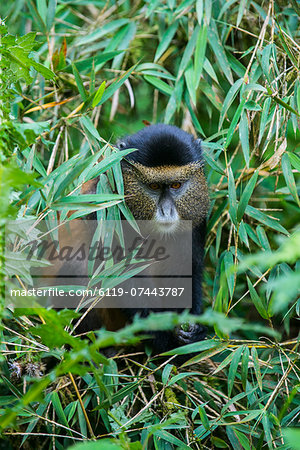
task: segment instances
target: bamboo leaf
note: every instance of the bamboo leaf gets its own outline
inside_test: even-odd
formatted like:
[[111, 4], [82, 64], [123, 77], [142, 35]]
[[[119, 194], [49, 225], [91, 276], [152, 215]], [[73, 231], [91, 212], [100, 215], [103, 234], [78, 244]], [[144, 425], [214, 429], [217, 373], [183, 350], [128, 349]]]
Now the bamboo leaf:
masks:
[[206, 24], [203, 24], [199, 31], [197, 39], [195, 51], [194, 74], [194, 80], [195, 88], [197, 89], [199, 84], [202, 73], [205, 57], [207, 42], [207, 28]]
[[294, 177], [292, 170], [290, 161], [288, 153], [284, 153], [281, 159], [281, 164], [283, 173], [286, 183], [287, 186], [290, 192], [296, 203], [300, 206], [299, 198], [298, 196], [297, 189]]
[[167, 49], [177, 30], [179, 23], [177, 19], [171, 26], [167, 28], [165, 32], [162, 36], [161, 40], [157, 48], [154, 58], [154, 62], [156, 62], [163, 54]]
[[250, 293], [251, 298], [256, 308], [259, 313], [264, 319], [268, 319], [268, 314], [267, 309], [258, 295], [249, 278], [247, 277], [248, 288]]
[[242, 354], [246, 346], [242, 345], [235, 351], [229, 368], [228, 377], [228, 396], [230, 396], [232, 391], [233, 386], [239, 362], [240, 362]]
[[220, 116], [219, 123], [219, 127], [218, 125], [219, 131], [221, 128], [227, 112], [229, 108], [235, 99], [242, 86], [244, 82], [243, 78], [240, 78], [231, 86], [224, 100]]
[[237, 224], [237, 202], [235, 184], [234, 176], [231, 167], [229, 167], [228, 170], [228, 185], [229, 205], [229, 214], [232, 221], [236, 226]]
[[255, 374], [256, 374], [257, 381], [261, 391], [262, 389], [262, 380], [260, 368], [257, 351], [255, 347], [253, 346], [251, 350], [251, 354], [253, 361]]
[[245, 212], [248, 216], [252, 217], [261, 223], [280, 232], [284, 234], [288, 234], [287, 230], [281, 225], [275, 219], [268, 216], [264, 213], [253, 207], [249, 205], [246, 208]]
[[241, 117], [239, 125], [239, 135], [242, 147], [243, 153], [247, 168], [249, 168], [249, 152], [250, 154], [249, 145], [249, 127], [248, 122], [247, 115], [244, 110], [241, 115]]
[[237, 211], [237, 220], [239, 223], [242, 219], [247, 206], [251, 197], [256, 184], [259, 172], [257, 171], [256, 170], [247, 184], [246, 188], [245, 188], [241, 197], [240, 200]]
[[233, 84], [233, 79], [230, 66], [223, 46], [220, 40], [215, 22], [214, 20], [211, 20], [211, 24], [208, 30], [208, 41], [213, 51], [214, 52], [220, 68], [224, 73], [230, 84]]
[[103, 81], [97, 91], [92, 102], [92, 106], [95, 107], [100, 101], [103, 95], [105, 89], [106, 83], [107, 82]]

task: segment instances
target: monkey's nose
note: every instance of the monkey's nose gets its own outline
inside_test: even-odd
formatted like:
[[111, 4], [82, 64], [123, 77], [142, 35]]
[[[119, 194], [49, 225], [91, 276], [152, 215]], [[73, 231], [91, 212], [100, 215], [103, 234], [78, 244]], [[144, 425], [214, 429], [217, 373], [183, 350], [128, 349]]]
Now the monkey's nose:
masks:
[[177, 220], [178, 219], [178, 215], [175, 206], [171, 201], [167, 200], [162, 203], [158, 206], [157, 213], [157, 220], [163, 222], [173, 222]]

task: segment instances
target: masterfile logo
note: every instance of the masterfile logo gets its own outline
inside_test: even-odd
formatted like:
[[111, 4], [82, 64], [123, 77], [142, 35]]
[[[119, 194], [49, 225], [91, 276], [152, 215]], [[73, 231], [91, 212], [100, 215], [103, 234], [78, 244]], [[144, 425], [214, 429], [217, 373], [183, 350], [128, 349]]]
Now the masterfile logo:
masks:
[[9, 224], [6, 228], [6, 255], [7, 259], [6, 274], [6, 302], [16, 307], [33, 307], [85, 308], [90, 306], [102, 308], [146, 308], [155, 309], [190, 308], [192, 304], [192, 225], [190, 221], [185, 221], [180, 224], [180, 229], [173, 234], [154, 231], [153, 221], [140, 221], [132, 223], [125, 221], [101, 221], [76, 219], [59, 223], [55, 221], [45, 220], [36, 225], [25, 220], [21, 233]]

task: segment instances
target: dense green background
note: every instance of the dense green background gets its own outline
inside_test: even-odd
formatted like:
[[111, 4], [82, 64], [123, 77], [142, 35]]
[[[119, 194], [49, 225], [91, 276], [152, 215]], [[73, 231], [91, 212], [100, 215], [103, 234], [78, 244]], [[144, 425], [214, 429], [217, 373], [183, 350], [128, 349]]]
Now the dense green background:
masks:
[[[128, 355], [122, 346], [118, 357], [108, 360], [97, 351], [107, 345], [135, 342], [137, 332], [147, 329], [168, 329], [188, 319], [169, 313], [141, 320], [113, 335], [103, 330], [81, 339], [63, 329], [78, 320], [71, 311], [17, 310], [2, 307], [3, 325], [1, 331], [2, 368], [0, 420], [4, 448], [62, 448], [74, 445], [76, 441], [99, 438], [104, 440], [89, 443], [90, 449], [141, 448], [169, 449], [176, 448], [232, 448], [236, 449], [299, 448], [299, 430], [294, 429], [299, 413], [298, 325], [300, 276], [299, 185], [300, 156], [299, 149], [300, 86], [299, 81], [300, 42], [299, 25], [300, 2], [272, 2], [191, 0], [118, 1], [19, 0], [0, 4], [2, 21], [0, 48], [0, 224], [2, 233], [6, 221], [28, 219], [28, 226], [16, 227], [14, 238], [20, 247], [17, 257], [6, 254], [8, 264], [4, 269], [4, 235], [1, 241], [1, 293], [4, 306], [4, 282], [14, 275], [22, 287], [30, 285], [30, 264], [25, 262], [22, 247], [31, 219], [55, 220], [59, 211], [64, 218], [70, 209], [79, 217], [95, 210], [102, 218], [120, 218], [120, 212], [131, 218], [124, 203], [118, 199], [124, 194], [119, 163], [121, 154], [111, 146], [120, 136], [134, 132], [144, 126], [143, 121], [172, 123], [202, 138], [211, 202], [209, 216], [203, 289], [206, 312], [197, 320], [209, 326], [208, 339], [172, 353], [196, 352], [197, 356], [180, 369], [173, 366], [171, 354], [159, 360], [148, 352]], [[80, 196], [81, 184], [99, 174], [101, 180], [97, 197], [88, 201]], [[100, 154], [104, 160], [96, 164]]]

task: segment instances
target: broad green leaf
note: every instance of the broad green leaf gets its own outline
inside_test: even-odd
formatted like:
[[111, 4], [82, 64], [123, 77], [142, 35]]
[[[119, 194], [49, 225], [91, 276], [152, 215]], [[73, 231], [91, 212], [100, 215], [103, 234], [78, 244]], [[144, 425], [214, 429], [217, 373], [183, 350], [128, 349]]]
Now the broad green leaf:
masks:
[[196, 87], [194, 81], [194, 72], [193, 68], [192, 61], [190, 61], [187, 68], [184, 73], [184, 75], [186, 83], [190, 97], [194, 105], [196, 105]]
[[282, 233], [284, 234], [288, 234], [287, 230], [279, 223], [275, 219], [268, 216], [264, 213], [253, 207], [249, 205], [246, 208], [245, 213], [249, 216], [255, 219], [259, 222]]
[[123, 28], [125, 28], [125, 34], [117, 48], [119, 50], [124, 50], [124, 52], [119, 55], [117, 55], [114, 59], [112, 63], [112, 68], [115, 69], [120, 69], [125, 55], [125, 51], [130, 47], [130, 43], [133, 39], [135, 37], [136, 31], [136, 24], [135, 22], [131, 22]]
[[195, 51], [194, 73], [194, 81], [196, 90], [199, 84], [202, 73], [205, 57], [207, 41], [207, 28], [206, 24], [203, 24], [200, 29], [198, 34]]
[[36, 6], [35, 5], [33, 0], [27, 0], [27, 5], [33, 19], [36, 23], [38, 26], [40, 31], [44, 34], [46, 34], [47, 30], [46, 31], [46, 26]]
[[203, 405], [199, 405], [199, 407], [198, 408], [201, 421], [205, 429], [209, 430], [210, 429], [210, 425], [205, 409]]
[[220, 116], [219, 123], [219, 131], [221, 128], [227, 112], [229, 108], [235, 99], [242, 86], [244, 82], [243, 78], [241, 78], [236, 81], [230, 88], [224, 100]]
[[44, 23], [46, 22], [47, 9], [47, 5], [46, 0], [36, 0], [37, 8], [38, 12]]
[[114, 32], [116, 30], [129, 22], [129, 19], [119, 19], [111, 21], [107, 23], [103, 26], [97, 29], [91, 33], [81, 38], [79, 38], [75, 44], [75, 46], [85, 45], [101, 38], [107, 34]]
[[78, 90], [83, 101], [85, 101], [86, 100], [88, 96], [83, 84], [83, 82], [81, 78], [77, 68], [76, 68], [75, 64], [72, 63], [72, 69], [75, 79]]
[[83, 126], [97, 141], [102, 142], [103, 140], [99, 134], [92, 121], [89, 117], [84, 115], [80, 119], [80, 121]]
[[122, 50], [120, 51], [114, 51], [105, 53], [105, 52], [99, 55], [92, 57], [75, 61], [71, 64], [61, 69], [61, 71], [69, 73], [73, 72], [72, 71], [72, 65], [74, 65], [81, 74], [84, 71], [90, 71], [94, 65], [95, 67], [100, 64], [108, 61], [112, 59], [116, 56], [123, 52]]
[[239, 26], [241, 21], [244, 14], [247, 3], [247, 0], [242, 0], [239, 2], [239, 6], [237, 20], [236, 24], [237, 28]]
[[234, 352], [230, 352], [230, 354], [218, 365], [217, 369], [214, 370], [213, 375], [214, 375], [221, 371], [222, 370], [231, 363], [232, 360], [234, 355]]
[[252, 100], [250, 100], [245, 103], [245, 109], [253, 111], [261, 111], [262, 108], [261, 107], [259, 104]]
[[241, 196], [237, 211], [237, 220], [239, 223], [242, 219], [247, 206], [252, 195], [254, 189], [256, 185], [259, 172], [255, 171], [251, 178], [248, 182]]
[[229, 214], [233, 223], [237, 226], [237, 202], [235, 184], [234, 176], [231, 167], [229, 167], [228, 170], [228, 185], [229, 205]]
[[196, 9], [197, 19], [200, 26], [202, 25], [203, 13], [204, 6], [203, 4], [203, 0], [196, 0]]
[[163, 372], [162, 373], [162, 381], [163, 385], [166, 385], [168, 381], [169, 377], [174, 366], [171, 364], [167, 364], [164, 368]]
[[236, 350], [235, 351], [229, 368], [228, 375], [228, 396], [232, 395], [231, 394], [234, 383], [234, 381], [239, 363], [241, 359], [242, 354], [245, 348], [244, 344]]
[[267, 251], [271, 251], [271, 248], [266, 234], [265, 230], [263, 226], [259, 225], [256, 229], [257, 235], [260, 241], [263, 248]]
[[249, 168], [249, 159], [250, 155], [249, 144], [249, 127], [248, 122], [247, 115], [244, 110], [241, 115], [239, 126], [239, 135], [241, 143], [243, 153], [247, 168]]
[[295, 153], [287, 152], [290, 161], [293, 167], [299, 172], [300, 172], [300, 157], [299, 155]]
[[105, 89], [106, 83], [107, 82], [103, 81], [97, 91], [92, 102], [92, 107], [95, 107], [100, 101], [103, 95]]
[[229, 128], [228, 129], [226, 139], [225, 148], [228, 148], [229, 145], [235, 132], [235, 130], [241, 115], [245, 106], [245, 99], [243, 99], [239, 105], [235, 113]]
[[260, 388], [261, 391], [262, 389], [262, 380], [260, 368], [260, 363], [259, 363], [257, 351], [255, 347], [253, 346], [251, 350], [251, 354], [254, 366], [254, 370], [256, 375], [257, 381]]
[[112, 96], [124, 83], [129, 77], [136, 67], [136, 65], [134, 65], [124, 73], [114, 82], [105, 90], [101, 99], [98, 105], [96, 106], [98, 106], [102, 104]]
[[257, 293], [251, 282], [249, 278], [247, 277], [248, 288], [250, 293], [251, 298], [257, 310], [263, 319], [268, 319], [268, 314], [267, 309], [264, 304], [263, 302]]
[[[63, 424], [65, 426], [69, 428], [69, 425], [62, 406], [58, 393], [55, 391], [53, 392], [52, 393], [51, 399], [52, 401], [53, 407], [58, 418], [59, 418], [59, 422]], [[72, 435], [72, 434], [69, 430], [68, 432]]]
[[213, 159], [207, 151], [203, 153], [203, 155], [206, 161], [214, 170], [222, 175], [226, 174], [225, 173], [225, 170], [221, 167], [219, 162]]
[[299, 198], [298, 196], [297, 189], [294, 176], [293, 174], [289, 156], [287, 153], [282, 154], [281, 163], [283, 173], [286, 183], [287, 186], [290, 192], [296, 203], [300, 206]]
[[194, 50], [198, 36], [199, 30], [199, 25], [197, 25], [194, 30], [191, 37], [190, 37], [187, 45], [183, 54], [178, 71], [177, 79], [179, 80], [182, 76], [188, 64], [189, 63], [194, 52]]
[[232, 251], [226, 251], [224, 258], [225, 273], [230, 294], [231, 299], [233, 295], [234, 285], [234, 273], [233, 269], [234, 263], [233, 254], [230, 252]]
[[212, 88], [212, 86], [203, 78], [202, 78], [199, 83], [198, 87], [200, 91], [202, 91], [205, 95], [215, 107], [216, 108], [220, 111], [221, 111], [222, 105], [220, 100], [218, 96], [216, 96], [216, 94]]
[[54, 21], [56, 10], [57, 4], [57, 0], [49, 0], [48, 3], [48, 7], [46, 19], [47, 30], [50, 31], [52, 27]]
[[271, 104], [271, 98], [267, 98], [264, 102], [261, 116], [260, 125], [259, 136], [258, 140], [258, 144], [260, 143], [265, 131], [266, 126], [268, 118], [269, 109]]
[[165, 32], [162, 36], [161, 40], [157, 48], [154, 59], [155, 63], [158, 60], [167, 49], [177, 30], [179, 23], [177, 19], [171, 26], [167, 28]]
[[249, 362], [249, 353], [250, 355], [249, 349], [246, 345], [242, 356], [241, 367], [241, 373], [242, 383], [244, 390], [246, 390], [248, 374]]
[[224, 73], [230, 84], [233, 84], [233, 79], [230, 66], [225, 52], [224, 47], [220, 40], [216, 24], [214, 20], [211, 20], [210, 26], [208, 29], [208, 41], [215, 55], [219, 65], [219, 67]]

